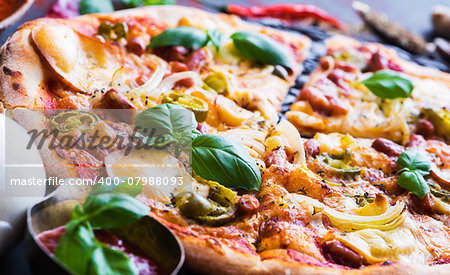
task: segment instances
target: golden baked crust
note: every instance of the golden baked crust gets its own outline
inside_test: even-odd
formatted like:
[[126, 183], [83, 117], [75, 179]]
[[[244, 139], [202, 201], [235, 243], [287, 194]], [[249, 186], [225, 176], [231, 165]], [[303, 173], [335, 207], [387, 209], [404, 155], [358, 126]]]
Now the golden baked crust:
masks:
[[181, 232], [176, 230], [177, 235], [180, 239], [186, 252], [185, 268], [200, 274], [209, 274], [213, 273], [222, 274], [283, 274], [287, 272], [291, 274], [350, 274], [361, 275], [378, 274], [382, 273], [395, 275], [400, 274], [422, 274], [426, 273], [435, 274], [448, 274], [449, 264], [431, 266], [406, 264], [397, 262], [393, 263], [389, 262], [371, 265], [360, 269], [346, 269], [341, 266], [329, 267], [308, 263], [308, 258], [303, 254], [287, 250], [281, 250], [276, 254], [271, 257], [266, 258], [262, 258], [258, 255], [246, 253], [220, 243], [216, 238], [202, 236], [201, 238], [193, 236], [186, 232]]

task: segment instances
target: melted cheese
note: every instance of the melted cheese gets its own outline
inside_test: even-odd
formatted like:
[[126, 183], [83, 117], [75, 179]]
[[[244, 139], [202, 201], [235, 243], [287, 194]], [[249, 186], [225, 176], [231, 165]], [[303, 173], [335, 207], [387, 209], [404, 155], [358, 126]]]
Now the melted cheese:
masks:
[[291, 123], [286, 120], [282, 120], [281, 122], [277, 124], [273, 130], [271, 131], [266, 139], [267, 152], [268, 152], [280, 146], [284, 148], [294, 156], [293, 164], [299, 164], [297, 163], [306, 164], [305, 154], [301, 137], [299, 133], [296, 129]]
[[133, 149], [128, 155], [123, 151], [117, 151], [110, 154], [105, 158], [105, 165], [108, 176], [113, 177], [119, 177], [132, 178], [142, 183], [144, 187], [143, 194], [150, 197], [156, 197], [160, 196], [168, 198], [176, 190], [188, 190], [192, 188], [192, 184], [194, 180], [179, 161], [167, 152], [163, 150], [137, 150]]
[[53, 60], [56, 67], [60, 68], [65, 73], [69, 73], [77, 65], [79, 56], [81, 49], [80, 41], [78, 37], [72, 29], [65, 27], [61, 27], [57, 25], [47, 25], [34, 29], [34, 35], [33, 37], [40, 50], [46, 53], [48, 59]]
[[[290, 194], [290, 199], [297, 202], [307, 209], [309, 205], [314, 208], [314, 212], [318, 212], [321, 216], [325, 215], [329, 218], [331, 223], [336, 229], [336, 234], [327, 234], [324, 238], [336, 239], [340, 241], [344, 244], [364, 257], [366, 263], [370, 264], [390, 260], [399, 260], [406, 263], [424, 264], [428, 262], [432, 257], [426, 246], [422, 241], [420, 232], [412, 219], [408, 216], [406, 211], [398, 212], [404, 208], [404, 205], [398, 204], [392, 207], [387, 206], [386, 200], [378, 199], [373, 203], [354, 211], [357, 215], [350, 214], [339, 212], [328, 207], [317, 200], [306, 196], [295, 194]], [[312, 224], [317, 230], [323, 234], [328, 230], [324, 229], [321, 219], [316, 219]]]
[[31, 36], [39, 54], [47, 61], [49, 69], [51, 69], [60, 80], [75, 91], [84, 93], [91, 94], [99, 90], [103, 90], [111, 88], [111, 84], [114, 73], [121, 67], [127, 81], [133, 81], [140, 75], [150, 75], [151, 69], [145, 63], [144, 57], [141, 58], [120, 50], [117, 46], [102, 42], [96, 38], [90, 37], [77, 32], [70, 27], [60, 24], [48, 24], [41, 25], [33, 29]]
[[407, 217], [404, 223], [393, 230], [385, 231], [374, 229], [365, 229], [337, 236], [336, 239], [340, 241], [353, 250], [364, 256], [364, 258], [369, 264], [390, 260], [398, 260], [405, 263], [424, 264], [431, 259], [431, 255], [426, 248], [426, 247], [419, 239], [420, 234], [418, 228], [411, 219], [412, 218]]
[[424, 79], [414, 78], [413, 81], [415, 87], [412, 93], [412, 98], [422, 106], [427, 106], [444, 107], [448, 107], [450, 103], [450, 89], [442, 83], [437, 81], [434, 81], [430, 79]]

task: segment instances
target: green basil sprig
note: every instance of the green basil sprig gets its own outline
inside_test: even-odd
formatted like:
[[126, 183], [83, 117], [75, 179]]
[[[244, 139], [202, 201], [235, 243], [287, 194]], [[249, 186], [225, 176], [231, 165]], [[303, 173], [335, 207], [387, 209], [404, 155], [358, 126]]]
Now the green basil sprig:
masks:
[[135, 266], [124, 252], [110, 248], [96, 239], [94, 234], [93, 229], [108, 229], [120, 227], [137, 221], [142, 217], [148, 215], [150, 210], [148, 206], [128, 195], [116, 193], [105, 193], [97, 196], [87, 198], [82, 206], [78, 203], [73, 210], [71, 220], [66, 226], [66, 231], [59, 241], [55, 251], [55, 257], [68, 269], [75, 274], [123, 274], [136, 275], [138, 272]]
[[264, 64], [276, 65], [280, 65], [284, 66], [288, 68], [292, 68], [291, 60], [289, 56], [284, 49], [282, 45], [273, 39], [263, 34], [255, 32], [244, 31], [240, 32], [237, 32], [231, 35], [232, 40], [234, 45], [239, 52], [246, 57], [252, 60], [260, 62]]
[[192, 143], [192, 167], [196, 173], [205, 179], [215, 181], [227, 187], [240, 188], [247, 190], [259, 190], [261, 182], [261, 177], [260, 172], [254, 160], [248, 153], [242, 145], [228, 138], [221, 136], [208, 134], [195, 137]]
[[414, 86], [412, 82], [409, 79], [405, 78], [400, 74], [391, 70], [381, 70], [376, 72], [370, 77], [356, 84], [364, 84], [372, 93], [378, 97], [385, 99], [406, 98], [410, 96]]
[[135, 117], [135, 124], [145, 128], [157, 128], [159, 133], [169, 136], [167, 139], [174, 143], [176, 152], [191, 145], [192, 151], [192, 167], [197, 175], [208, 180], [215, 181], [227, 187], [240, 188], [248, 190], [256, 190], [260, 189], [261, 179], [260, 173], [255, 161], [248, 153], [242, 145], [232, 140], [225, 137], [214, 135], [203, 135], [196, 129], [197, 125], [195, 118], [194, 113], [182, 107], [173, 104], [167, 103], [150, 108]]
[[397, 184], [411, 192], [415, 193], [419, 198], [423, 199], [428, 192], [430, 191], [429, 187], [424, 178], [424, 176], [429, 174], [431, 167], [429, 160], [427, 156], [421, 152], [413, 149], [409, 149], [401, 153], [396, 163], [399, 168], [400, 168], [399, 173], [401, 173], [397, 181]]

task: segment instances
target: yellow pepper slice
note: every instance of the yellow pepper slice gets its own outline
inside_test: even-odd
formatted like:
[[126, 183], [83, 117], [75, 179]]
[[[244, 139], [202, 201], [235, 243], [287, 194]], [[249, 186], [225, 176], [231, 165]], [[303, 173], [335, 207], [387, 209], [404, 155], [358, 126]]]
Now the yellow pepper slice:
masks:
[[450, 136], [450, 112], [442, 108], [423, 108], [423, 111], [425, 114], [433, 124], [435, 126], [437, 134], [444, 136]]
[[197, 97], [179, 92], [175, 91], [171, 91], [164, 95], [162, 102], [165, 103], [169, 103], [179, 105], [194, 112], [195, 117], [197, 122], [201, 122], [205, 121], [207, 116], [209, 107], [207, 103], [203, 100]]

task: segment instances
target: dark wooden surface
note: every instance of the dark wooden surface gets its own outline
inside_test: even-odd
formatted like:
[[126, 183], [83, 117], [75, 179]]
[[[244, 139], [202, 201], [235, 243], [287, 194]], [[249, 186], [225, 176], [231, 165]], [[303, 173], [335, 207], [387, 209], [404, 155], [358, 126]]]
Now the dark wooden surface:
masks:
[[[424, 36], [429, 39], [432, 37], [432, 27], [430, 17], [432, 7], [437, 4], [441, 4], [450, 6], [450, 0], [360, 0], [366, 2], [376, 10], [386, 13], [389, 17], [405, 26], [413, 32]], [[352, 9], [351, 4], [352, 0], [283, 0], [282, 3], [304, 3], [313, 4], [325, 10], [331, 14], [337, 17], [343, 22], [347, 24], [354, 25], [362, 24], [360, 19]], [[23, 242], [10, 253], [0, 258], [0, 274], [5, 275], [28, 275], [30, 272], [27, 262]], [[44, 16], [51, 4], [57, 0], [35, 0], [34, 4], [21, 20], [0, 34], [0, 44], [4, 43], [9, 35], [10, 35], [24, 22]], [[236, 2], [246, 5], [253, 5], [274, 3], [276, 1], [263, 0], [229, 1], [217, 0], [206, 0], [217, 5], [223, 5], [230, 2]], [[201, 7], [198, 3], [192, 0], [178, 0], [179, 4]]]

